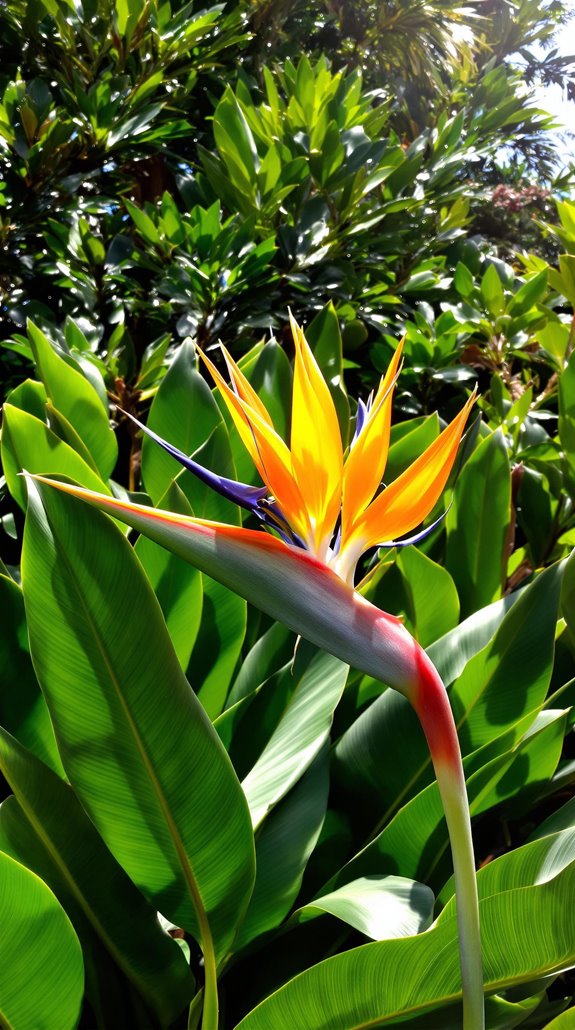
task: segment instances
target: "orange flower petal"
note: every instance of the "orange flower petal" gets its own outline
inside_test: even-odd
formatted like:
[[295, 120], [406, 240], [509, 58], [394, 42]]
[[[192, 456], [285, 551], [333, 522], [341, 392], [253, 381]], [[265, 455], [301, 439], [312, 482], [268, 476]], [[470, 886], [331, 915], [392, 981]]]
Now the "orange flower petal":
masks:
[[219, 371], [210, 359], [198, 346], [198, 352], [216, 384], [232, 418], [233, 422], [261, 477], [265, 480], [258, 450], [245, 408], [245, 403], [228, 385]]
[[381, 382], [365, 425], [346, 459], [343, 472], [342, 536], [345, 540], [352, 532], [354, 523], [372, 499], [381, 482], [387, 461], [390, 435], [393, 394], [403, 347], [403, 340], [401, 340], [384, 377]]
[[310, 524], [305, 505], [293, 473], [291, 458], [287, 445], [260, 413], [231, 389], [225, 381], [211, 360], [198, 348], [200, 354], [216, 383], [242, 440], [252, 459], [262, 479], [279, 505], [282, 512], [292, 528], [307, 541], [310, 535]]
[[355, 523], [350, 537], [342, 542], [342, 552], [346, 549], [355, 554], [360, 547], [360, 553], [380, 543], [392, 540], [408, 532], [420, 524], [434, 507], [444, 488], [456, 457], [457, 451], [469, 412], [475, 400], [475, 392], [468, 400], [463, 409], [430, 446], [398, 478], [379, 494]]
[[267, 409], [239, 367], [233, 359], [223, 344], [221, 348], [224, 355], [228, 370], [238, 396], [260, 415], [260, 416], [269, 426], [273, 428], [272, 420]]
[[340, 510], [343, 462], [341, 435], [335, 407], [328, 387], [301, 329], [290, 314], [290, 320], [296, 352], [294, 371], [291, 440], [291, 451], [293, 470], [314, 530], [316, 553], [320, 553], [331, 537]]

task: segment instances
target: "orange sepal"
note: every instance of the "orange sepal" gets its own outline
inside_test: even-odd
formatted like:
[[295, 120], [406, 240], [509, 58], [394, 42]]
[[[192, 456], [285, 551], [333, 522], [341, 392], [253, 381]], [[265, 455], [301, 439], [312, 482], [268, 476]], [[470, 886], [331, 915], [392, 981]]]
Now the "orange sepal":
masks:
[[340, 429], [335, 406], [328, 387], [302, 330], [290, 313], [290, 322], [294, 339], [295, 353], [291, 440], [291, 452], [293, 469], [313, 527], [316, 551], [320, 552], [331, 537], [340, 510], [343, 462], [343, 452]]
[[397, 379], [404, 341], [401, 340], [390, 363], [385, 376], [382, 380], [365, 424], [346, 460], [343, 472], [342, 531], [344, 539], [352, 533], [354, 523], [369, 504], [382, 480], [388, 457], [394, 387]]
[[455, 460], [457, 451], [469, 412], [475, 400], [475, 392], [468, 400], [462, 410], [420, 457], [394, 481], [377, 496], [354, 525], [352, 535], [346, 540], [342, 538], [342, 551], [347, 548], [354, 550], [360, 545], [362, 551], [383, 542], [391, 541], [420, 525], [436, 504], [444, 488]]
[[283, 514], [293, 529], [306, 540], [309, 536], [309, 523], [303, 498], [294, 477], [290, 453], [284, 441], [258, 411], [229, 387], [211, 360], [198, 348], [200, 354], [216, 383], [242, 440], [252, 459], [262, 479], [278, 503]]
[[229, 373], [235, 388], [237, 395], [255, 411], [259, 414], [263, 421], [264, 421], [273, 429], [273, 423], [268, 411], [256, 392], [253, 388], [244, 374], [226, 349], [223, 345], [221, 347]]

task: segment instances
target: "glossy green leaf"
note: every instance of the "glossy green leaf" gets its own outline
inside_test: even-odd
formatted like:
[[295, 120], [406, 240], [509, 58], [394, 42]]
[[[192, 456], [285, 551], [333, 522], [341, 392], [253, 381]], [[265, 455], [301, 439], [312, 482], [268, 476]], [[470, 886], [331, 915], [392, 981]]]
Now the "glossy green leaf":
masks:
[[[211, 578], [204, 576], [202, 617], [190, 662], [191, 673], [196, 683], [196, 689], [204, 707], [213, 720], [223, 709], [246, 631], [247, 607], [243, 599]], [[178, 482], [197, 517], [238, 525], [240, 521], [239, 509], [205, 486], [188, 472], [179, 477]], [[228, 435], [222, 422], [217, 426], [205, 445], [195, 454], [198, 461], [210, 468], [223, 469], [230, 478], [234, 478]]]
[[[328, 737], [335, 708], [339, 701], [347, 680], [348, 666], [332, 656], [318, 651], [306, 667], [282, 719], [269, 740], [264, 750], [242, 784], [249, 806], [254, 827], [262, 821], [268, 812], [300, 778], [316, 756]], [[313, 653], [312, 646], [299, 642], [303, 652]]]
[[523, 471], [517, 497], [517, 522], [526, 538], [533, 564], [539, 565], [545, 563], [545, 557], [549, 550], [554, 532], [554, 504], [547, 479], [542, 473], [534, 469], [526, 467]]
[[[532, 1013], [537, 1013], [546, 994], [542, 992], [519, 1001], [511, 1002], [500, 996], [496, 995], [485, 999], [485, 1014], [486, 1026], [491, 1030], [513, 1030], [521, 1025], [533, 1028], [528, 1019]], [[432, 1009], [419, 1015], [401, 1019], [391, 1025], [401, 1025], [404, 1030], [461, 1030], [462, 1022], [461, 1004], [452, 1003], [448, 1005]], [[519, 988], [523, 994], [529, 988]]]
[[422, 646], [426, 647], [457, 625], [459, 620], [459, 600], [455, 584], [448, 570], [437, 564], [415, 547], [407, 547], [400, 550], [397, 560], [397, 564], [403, 577], [408, 605], [408, 627]]
[[[200, 626], [203, 600], [202, 575], [192, 566], [140, 534], [134, 548], [160, 604], [175, 652], [182, 668], [186, 671]], [[174, 481], [160, 502], [164, 509], [186, 515], [193, 515], [189, 501]]]
[[[337, 886], [363, 875], [378, 873], [399, 873], [427, 882], [448, 848], [448, 836], [437, 785], [434, 781], [402, 807], [384, 829], [340, 871], [329, 886]], [[508, 734], [466, 759], [465, 766], [471, 816], [477, 815], [530, 787], [536, 787], [553, 775], [560, 756], [564, 733], [565, 713], [561, 712], [542, 722], [541, 728], [523, 737], [521, 741], [509, 750], [504, 746], [512, 744], [513, 736]]]
[[163, 914], [196, 935], [207, 950], [211, 933], [218, 955], [226, 952], [251, 891], [253, 879], [253, 839], [244, 797], [224, 749], [178, 665], [157, 601], [127, 541], [108, 520], [86, 509], [80, 512], [71, 499], [46, 487], [40, 496], [31, 487], [23, 557], [23, 583], [33, 659], [53, 720], [62, 760], [76, 793], [114, 855], [138, 886]]
[[446, 517], [447, 540], [446, 563], [458, 589], [463, 618], [494, 601], [500, 596], [506, 573], [507, 547], [507, 536], [510, 518], [511, 483], [508, 454], [502, 432], [498, 430], [482, 441], [465, 465], [455, 486], [452, 505]]
[[256, 837], [256, 880], [252, 897], [235, 947], [241, 947], [260, 934], [278, 926], [289, 911], [299, 891], [307, 862], [316, 844], [326, 813], [329, 784], [328, 752], [324, 749], [288, 794], [277, 804], [264, 821]]
[[[192, 455], [204, 444], [215, 428], [222, 420], [207, 383], [196, 370], [194, 346], [187, 340], [181, 344], [169, 369], [160, 386], [149, 413], [148, 424], [152, 430], [188, 455]], [[142, 475], [145, 489], [156, 505], [175, 478], [183, 471], [181, 465], [150, 438], [145, 436], [142, 442]], [[213, 469], [224, 475], [226, 470]]]
[[335, 746], [332, 760], [334, 781], [338, 791], [351, 806], [354, 819], [360, 821], [366, 832], [381, 827], [404, 802], [433, 778], [428, 748], [417, 718], [409, 702], [395, 691], [387, 689], [382, 694], [379, 686], [380, 694], [350, 725]]
[[374, 940], [382, 940], [414, 935], [428, 928], [432, 921], [434, 898], [433, 892], [425, 885], [401, 876], [382, 876], [370, 875], [350, 882], [330, 893], [317, 897], [294, 913], [298, 921], [304, 921], [325, 913], [331, 914]]
[[536, 338], [545, 351], [555, 359], [562, 366], [566, 354], [569, 341], [569, 326], [562, 323], [556, 322], [549, 322], [542, 328], [537, 331]]
[[[459, 1000], [461, 988], [457, 951], [456, 921], [452, 916], [425, 933], [412, 937], [369, 944], [330, 958], [305, 971], [261, 1003], [237, 1025], [238, 1030], [290, 1030], [295, 1025], [304, 1025], [311, 1030], [323, 1030], [335, 1026], [356, 1030], [367, 1025], [385, 1026], [402, 1017]], [[510, 891], [480, 902], [485, 988], [488, 993], [525, 983], [575, 965], [575, 912], [571, 900], [575, 884], [575, 863], [553, 880], [540, 886]], [[525, 933], [525, 927], [537, 927], [537, 933]]]
[[[477, 876], [479, 897], [483, 898], [519, 887], [527, 887], [547, 882], [575, 861], [575, 828], [570, 828], [541, 838], [509, 852], [495, 859], [479, 870]], [[451, 879], [441, 893], [441, 902], [446, 905], [438, 919], [443, 919], [455, 905], [453, 881]]]
[[535, 840], [547, 835], [556, 833], [561, 830], [575, 826], [575, 797], [573, 797], [540, 824], [530, 836], [529, 840]]
[[529, 310], [530, 308], [544, 300], [547, 290], [547, 269], [544, 268], [521, 285], [519, 289], [514, 295], [512, 300], [507, 309], [509, 314], [513, 317], [519, 317]]
[[262, 635], [257, 640], [242, 662], [229, 694], [227, 705], [229, 707], [252, 693], [294, 657], [296, 638], [289, 630], [280, 623], [273, 623], [271, 627]]
[[399, 476], [437, 437], [439, 433], [439, 423], [436, 413], [425, 419], [414, 419], [392, 427], [390, 447], [384, 477], [384, 483], [389, 483]]
[[8, 1030], [75, 1030], [81, 1009], [84, 982], [82, 956], [80, 945], [69, 919], [51, 891], [38, 876], [7, 855], [0, 851], [0, 922], [5, 943], [0, 971], [0, 1008], [2, 1023]]
[[568, 558], [563, 579], [561, 591], [561, 609], [563, 617], [567, 623], [567, 627], [572, 644], [575, 648], [575, 550], [573, 550]]
[[[194, 348], [190, 342], [183, 342], [160, 387], [149, 414], [149, 425], [155, 432], [206, 467], [233, 479], [235, 474], [227, 432], [220, 411], [206, 382], [195, 368]], [[209, 715], [214, 718], [222, 711], [244, 637], [246, 624], [246, 605], [243, 599], [207, 577], [203, 577], [203, 616], [190, 661], [196, 689]], [[142, 443], [142, 474], [147, 491], [157, 505], [175, 477], [196, 516], [232, 524], [240, 523], [238, 509], [199, 481], [147, 436]]]
[[71, 424], [60, 411], [55, 408], [49, 399], [46, 404], [46, 413], [50, 427], [60, 439], [67, 443], [75, 451], [80, 455], [89, 467], [93, 469], [96, 474], [98, 474], [98, 468], [88, 448], [78, 433]]
[[556, 564], [543, 572], [525, 591], [506, 616], [491, 642], [468, 663], [450, 694], [463, 752], [470, 752], [517, 722], [527, 713], [535, 710], [542, 702], [548, 689], [552, 672], [556, 623], [563, 568], [562, 564]]
[[489, 314], [494, 318], [501, 314], [504, 308], [504, 293], [501, 281], [494, 265], [489, 264], [481, 280], [481, 294], [486, 308]]
[[292, 369], [285, 352], [274, 340], [269, 340], [261, 349], [255, 361], [246, 365], [241, 361], [240, 366], [265, 405], [271, 417], [275, 430], [288, 441], [291, 416], [292, 382], [293, 380]]
[[427, 651], [445, 683], [450, 684], [460, 675], [470, 659], [488, 644], [504, 618], [528, 587], [526, 586], [474, 613], [430, 646]]
[[21, 588], [10, 578], [0, 574], [0, 608], [2, 615], [0, 622], [0, 725], [6, 729], [56, 772], [63, 775], [63, 769], [56, 745], [51, 720], [30, 659], [25, 611]]
[[561, 375], [559, 383], [559, 438], [563, 449], [571, 465], [575, 468], [575, 351], [570, 356], [569, 360]]
[[[286, 713], [314, 655], [312, 648], [305, 645], [301, 650], [289, 633], [285, 639], [275, 633], [265, 638], [267, 643], [279, 638], [280, 642], [277, 658], [282, 664], [272, 672], [249, 693], [239, 697], [213, 722], [221, 739], [226, 743], [228, 751], [240, 778], [248, 773], [262, 754]], [[247, 689], [250, 685], [249, 678], [242, 681]]]
[[44, 384], [35, 380], [26, 379], [12, 390], [8, 393], [7, 402], [13, 406], [27, 412], [42, 421], [46, 422], [46, 406], [47, 396]]
[[0, 806], [0, 848], [32, 870], [50, 886], [70, 918], [83, 945], [90, 944], [91, 934], [96, 934], [113, 959], [133, 983], [160, 1019], [170, 1022], [177, 1017], [189, 1002], [194, 990], [194, 983], [179, 946], [161, 930], [154, 908], [146, 901], [114, 859], [70, 788], [8, 734], [0, 729], [0, 769], [16, 795]]
[[135, 3], [124, 0], [115, 0], [115, 8], [118, 31], [120, 36], [124, 36], [129, 40], [138, 21], [144, 9], [144, 3], [140, 0]]
[[557, 201], [556, 205], [559, 218], [564, 229], [569, 237], [575, 238], [575, 207], [572, 202], [565, 200], [563, 201]]
[[73, 449], [46, 426], [44, 422], [22, 410], [6, 404], [3, 413], [2, 438], [2, 463], [11, 494], [22, 508], [26, 508], [26, 490], [24, 481], [19, 474], [23, 469], [31, 473], [48, 473], [67, 476], [84, 486], [101, 492], [110, 493], [109, 488]]
[[470, 296], [474, 289], [474, 280], [472, 274], [465, 264], [458, 262], [455, 270], [454, 283], [457, 291], [461, 296], [466, 297]]
[[[459, 718], [461, 744], [465, 754], [483, 740], [496, 739], [505, 725], [494, 725], [491, 719], [491, 707], [503, 705], [508, 691], [509, 725], [514, 725], [522, 715], [536, 708], [545, 695], [552, 671], [557, 602], [561, 567], [555, 566], [553, 572], [547, 572], [536, 592], [534, 584], [474, 614], [430, 647], [428, 652], [446, 683], [456, 680], [449, 694]], [[365, 819], [373, 830], [373, 806], [377, 805], [379, 830], [402, 804], [434, 778], [429, 751], [410, 703], [395, 691], [383, 691], [378, 685], [378, 695], [370, 707], [360, 714], [335, 745], [334, 770], [339, 789], [353, 801], [355, 814]], [[472, 733], [465, 727], [468, 719], [474, 724]], [[514, 687], [516, 674], [522, 691]], [[515, 739], [522, 731], [517, 727]]]
[[228, 85], [214, 112], [214, 136], [217, 146], [225, 161], [233, 183], [236, 188], [243, 188], [248, 197], [251, 191], [250, 185], [254, 180], [259, 167], [259, 160], [255, 143], [252, 133], [241, 107]]
[[74, 428], [90, 452], [103, 480], [108, 479], [115, 465], [118, 452], [116, 438], [98, 395], [84, 375], [65, 361], [55, 350], [45, 335], [33, 323], [28, 322], [28, 333], [39, 375], [55, 408], [59, 410]]
[[124, 203], [128, 212], [134, 223], [146, 243], [153, 246], [161, 244], [161, 238], [157, 228], [150, 216], [143, 210], [126, 198], [124, 198]]
[[550, 269], [548, 274], [550, 283], [558, 292], [563, 294], [572, 306], [575, 306], [575, 255], [571, 254], [561, 254], [559, 257], [559, 273], [554, 269]]
[[298, 62], [295, 84], [295, 95], [302, 110], [305, 116], [308, 127], [313, 117], [316, 100], [316, 86], [315, 77], [309, 60], [307, 56], [303, 55]]

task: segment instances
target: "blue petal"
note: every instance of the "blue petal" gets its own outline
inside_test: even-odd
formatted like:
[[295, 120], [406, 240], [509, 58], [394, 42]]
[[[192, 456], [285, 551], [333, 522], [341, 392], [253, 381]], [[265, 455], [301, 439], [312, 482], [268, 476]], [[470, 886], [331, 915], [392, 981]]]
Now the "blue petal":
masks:
[[266, 487], [256, 487], [234, 481], [218, 475], [205, 468], [177, 448], [166, 441], [127, 412], [122, 412], [145, 433], [188, 470], [203, 482], [222, 496], [240, 506], [256, 514], [263, 519], [262, 512], [258, 510], [259, 502], [267, 495], [268, 491]]
[[431, 524], [413, 535], [404, 539], [379, 543], [377, 547], [400, 547], [418, 543], [430, 534], [443, 520], [446, 516], [451, 506], [452, 501], [447, 509]]
[[355, 432], [351, 443], [350, 450], [354, 445], [361, 433], [368, 415], [370, 406], [369, 400], [367, 406], [360, 397], [357, 402], [358, 405], [356, 416], [356, 421]]
[[299, 535], [292, 530], [276, 501], [272, 499], [263, 499], [258, 509], [255, 513], [267, 527], [275, 530], [284, 542], [307, 550], [306, 545]]

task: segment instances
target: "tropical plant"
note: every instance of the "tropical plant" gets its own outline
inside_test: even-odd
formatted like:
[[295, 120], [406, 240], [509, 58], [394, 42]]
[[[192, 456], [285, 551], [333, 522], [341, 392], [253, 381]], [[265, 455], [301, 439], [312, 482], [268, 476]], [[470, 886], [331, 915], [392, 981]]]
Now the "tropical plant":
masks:
[[[567, 1004], [568, 987], [548, 995], [539, 982], [575, 963], [569, 894], [575, 857], [569, 804], [533, 844], [526, 843], [531, 806], [560, 798], [573, 773], [561, 750], [573, 723], [573, 559], [551, 565], [508, 596], [511, 474], [503, 430], [483, 427], [470, 436], [448, 514], [420, 545], [382, 551], [357, 593], [303, 550], [241, 525], [240, 500], [283, 533], [305, 534], [285, 472], [269, 470], [289, 424], [291, 373], [283, 351], [271, 341], [231, 367], [238, 395], [223, 391], [236, 416], [227, 425], [186, 343], [160, 385], [149, 415], [150, 431], [171, 442], [164, 450], [146, 434], [142, 456], [142, 480], [152, 502], [175, 515], [157, 515], [108, 479], [116, 453], [96, 388], [33, 329], [39, 379], [16, 388], [5, 410], [2, 459], [11, 491], [25, 507], [27, 490], [18, 469], [67, 477], [31, 487], [20, 586], [7, 570], [1, 582], [11, 616], [3, 625], [8, 652], [19, 656], [19, 690], [5, 693], [0, 763], [13, 794], [0, 809], [0, 847], [46, 883], [65, 910], [82, 947], [86, 989], [78, 973], [54, 1026], [90, 1025], [215, 1024], [216, 978], [222, 1026], [358, 1025], [366, 1021], [459, 1026], [461, 987], [447, 829], [425, 743], [407, 701], [372, 677], [406, 683], [396, 664], [413, 633], [446, 681], [458, 730], [480, 862], [491, 851], [498, 817], [515, 826], [513, 848], [478, 874], [487, 1026], [545, 1025]], [[463, 424], [463, 415], [440, 434], [437, 417], [409, 419], [391, 429], [385, 489], [359, 519], [390, 518], [396, 492], [403, 515], [395, 528], [374, 527], [374, 538], [408, 529], [439, 499]], [[364, 430], [346, 462], [345, 481], [361, 508], [355, 488], [380, 477], [370, 451], [389, 425], [391, 395], [385, 387], [369, 411], [357, 409]], [[327, 312], [313, 342], [336, 401], [344, 442], [349, 418], [336, 370], [341, 359], [336, 319]], [[338, 439], [334, 412], [311, 356], [306, 359], [318, 406], [299, 439], [304, 449]], [[240, 437], [242, 411], [257, 434], [259, 461], [291, 516], [291, 532], [253, 480]], [[86, 488], [95, 502], [178, 550], [172, 555], [140, 535], [133, 548], [117, 526], [68, 495]], [[184, 554], [315, 642], [298, 644], [282, 626], [247, 613], [244, 601], [185, 562]], [[326, 494], [315, 487], [333, 472], [331, 463], [313, 464], [306, 450], [299, 474], [312, 506]], [[416, 706], [426, 725], [435, 758], [446, 742], [422, 696]], [[436, 455], [437, 478], [427, 495], [417, 490], [424, 452]], [[30, 1023], [42, 1009], [44, 982], [33, 980], [26, 992]], [[302, 387], [304, 344], [299, 335], [295, 398]], [[539, 928], [527, 941], [519, 928], [527, 921]], [[197, 474], [180, 469], [174, 448]], [[433, 669], [414, 642], [421, 669]], [[27, 624], [33, 666], [22, 634]], [[272, 436], [265, 409], [281, 436]], [[402, 625], [377, 609], [403, 616]], [[57, 956], [57, 935], [47, 947]]]
[[[224, 5], [7, 0], [0, 12], [0, 363], [3, 398], [0, 495], [0, 735], [3, 964], [0, 973], [0, 1021], [17, 1030], [306, 1028], [383, 1026], [461, 1028], [463, 996], [458, 941], [462, 946], [467, 1026], [482, 1025], [474, 885], [479, 895], [486, 1027], [559, 1030], [572, 1024], [575, 1000], [573, 699], [575, 687], [575, 265], [573, 167], [557, 170], [550, 118], [535, 105], [525, 81], [565, 76], [567, 66], [546, 45], [566, 10], [557, 2], [328, 4], [231, 0]], [[477, 878], [473, 873], [459, 750], [472, 823]], [[305, 324], [307, 340], [290, 332], [288, 308]]]

